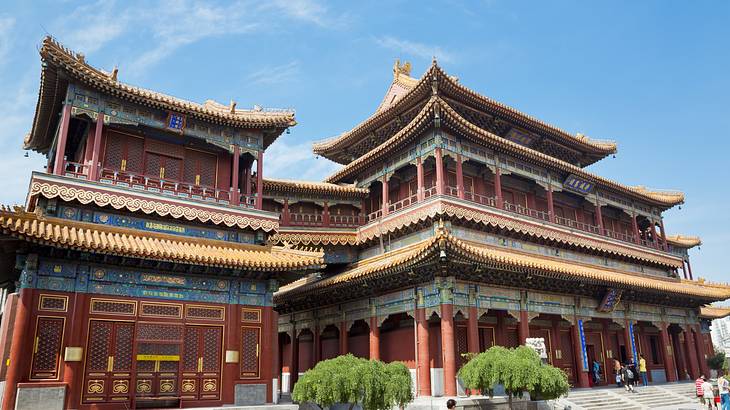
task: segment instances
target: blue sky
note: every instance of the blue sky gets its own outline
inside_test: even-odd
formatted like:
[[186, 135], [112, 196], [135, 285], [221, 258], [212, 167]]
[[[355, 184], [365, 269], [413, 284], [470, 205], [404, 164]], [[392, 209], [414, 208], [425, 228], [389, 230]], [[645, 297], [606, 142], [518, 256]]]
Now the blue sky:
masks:
[[40, 169], [44, 160], [35, 154], [25, 159], [19, 145], [31, 126], [37, 96], [40, 65], [36, 47], [48, 32], [68, 47], [85, 53], [89, 63], [108, 70], [119, 65], [119, 80], [199, 102], [212, 99], [226, 103], [233, 99], [240, 107], [261, 106], [296, 109], [299, 125], [272, 145], [265, 160], [265, 176], [319, 180], [338, 166], [311, 154], [310, 143], [348, 130], [374, 111], [392, 77], [394, 59], [412, 61], [414, 76], [420, 76], [435, 55], [446, 71], [471, 88], [564, 129], [619, 142], [619, 154], [590, 167], [592, 171], [625, 183], [684, 190], [687, 204], [666, 213], [665, 222], [668, 232], [701, 235], [705, 245], [692, 251], [693, 273], [714, 281], [729, 282], [727, 262], [730, 239], [730, 152], [730, 2], [715, 1], [695, 2], [665, 1], [557, 2], [531, 1], [321, 2], [317, 0], [244, 1], [228, 3], [183, 1], [15, 2], [4, 0], [0, 6], [0, 169], [3, 180], [0, 203], [23, 202], [31, 169]]

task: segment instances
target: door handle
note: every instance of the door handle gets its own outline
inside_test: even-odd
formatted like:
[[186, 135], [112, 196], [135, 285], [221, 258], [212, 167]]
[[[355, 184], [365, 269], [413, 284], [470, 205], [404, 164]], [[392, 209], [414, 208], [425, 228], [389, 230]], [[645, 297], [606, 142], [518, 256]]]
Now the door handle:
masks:
[[197, 371], [200, 372], [202, 372], [203, 367], [203, 363], [204, 359], [205, 358], [201, 357], [198, 360], [198, 367]]
[[110, 372], [113, 370], [114, 357], [113, 356], [109, 356], [108, 359], [107, 367], [107, 371]]

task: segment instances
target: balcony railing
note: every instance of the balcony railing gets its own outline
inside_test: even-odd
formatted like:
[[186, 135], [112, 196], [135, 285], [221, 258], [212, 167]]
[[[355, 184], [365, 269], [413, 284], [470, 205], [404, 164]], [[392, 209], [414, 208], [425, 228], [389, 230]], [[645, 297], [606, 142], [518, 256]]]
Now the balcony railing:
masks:
[[356, 227], [361, 225], [362, 219], [359, 215], [329, 215], [329, 225], [333, 227]]
[[289, 221], [290, 225], [295, 226], [322, 226], [323, 222], [323, 214], [297, 213], [290, 213], [289, 217]]
[[90, 168], [88, 164], [66, 161], [64, 171], [64, 175], [67, 176], [79, 179], [88, 179], [88, 176]]
[[388, 208], [388, 212], [394, 212], [401, 209], [411, 206], [417, 202], [417, 195], [413, 195], [408, 197], [407, 197], [394, 203], [389, 203]]
[[555, 216], [555, 221], [557, 224], [565, 226], [574, 229], [576, 229], [595, 234], [600, 235], [600, 227], [596, 226], [577, 221], [571, 219], [558, 216]]
[[508, 211], [538, 219], [545, 221], [550, 221], [549, 214], [546, 212], [526, 207], [520, 205], [512, 204], [508, 202], [504, 202], [504, 209]]

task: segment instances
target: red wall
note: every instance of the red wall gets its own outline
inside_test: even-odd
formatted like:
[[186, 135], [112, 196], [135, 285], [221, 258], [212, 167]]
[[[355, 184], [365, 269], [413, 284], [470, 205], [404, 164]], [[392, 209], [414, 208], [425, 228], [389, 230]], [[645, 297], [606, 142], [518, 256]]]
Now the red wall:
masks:
[[380, 352], [381, 360], [385, 362], [400, 361], [404, 362], [409, 368], [415, 368], [415, 348], [414, 329], [411, 327], [407, 328], [402, 328], [380, 333]]

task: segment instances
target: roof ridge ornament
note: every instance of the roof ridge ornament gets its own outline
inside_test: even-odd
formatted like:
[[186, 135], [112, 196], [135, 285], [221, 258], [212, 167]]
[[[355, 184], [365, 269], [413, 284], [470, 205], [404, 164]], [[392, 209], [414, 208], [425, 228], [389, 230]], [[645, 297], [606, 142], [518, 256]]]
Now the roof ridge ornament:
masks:
[[396, 59], [393, 68], [393, 73], [394, 79], [398, 79], [401, 74], [407, 76], [411, 75], [412, 66], [410, 62], [404, 60], [403, 64], [400, 63], [400, 59]]

